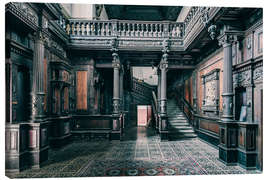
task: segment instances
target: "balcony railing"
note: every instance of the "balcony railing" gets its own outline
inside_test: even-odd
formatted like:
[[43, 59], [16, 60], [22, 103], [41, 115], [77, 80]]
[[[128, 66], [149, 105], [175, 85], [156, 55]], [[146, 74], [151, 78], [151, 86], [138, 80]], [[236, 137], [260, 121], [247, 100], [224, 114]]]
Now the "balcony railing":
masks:
[[62, 27], [66, 30], [67, 34], [71, 36], [83, 36], [106, 37], [116, 36], [121, 37], [136, 37], [141, 38], [150, 37], [160, 37], [160, 38], [164, 37], [177, 38], [182, 39], [184, 35], [184, 29], [183, 23], [177, 22], [170, 22], [166, 21], [162, 22], [139, 21], [109, 20], [106, 21], [94, 20], [70, 19], [65, 23], [61, 22]]

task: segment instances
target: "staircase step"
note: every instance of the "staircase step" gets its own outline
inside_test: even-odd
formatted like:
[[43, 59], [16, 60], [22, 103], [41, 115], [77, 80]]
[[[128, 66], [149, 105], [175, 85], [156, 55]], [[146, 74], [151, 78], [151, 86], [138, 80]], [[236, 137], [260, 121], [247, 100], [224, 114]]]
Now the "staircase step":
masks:
[[168, 119], [169, 122], [188, 122], [188, 120], [186, 119]]
[[170, 131], [169, 129], [170, 133], [177, 133], [184, 134], [195, 133], [193, 129], [186, 129], [188, 130], [182, 129], [184, 130], [180, 129], [170, 129]]
[[175, 120], [188, 119], [185, 117], [173, 117], [169, 116], [168, 119], [175, 119]]
[[193, 128], [189, 126], [171, 126], [171, 124], [169, 129], [172, 130], [178, 130], [182, 132], [182, 130], [189, 130], [193, 131]]
[[188, 135], [184, 135], [174, 134], [170, 134], [169, 137], [171, 139], [180, 139], [191, 138], [195, 138], [198, 136], [196, 134]]
[[197, 136], [192, 127], [189, 123], [187, 118], [183, 112], [174, 101], [175, 100], [168, 100], [167, 106], [167, 110], [169, 127], [169, 135], [171, 139], [175, 139], [192, 138], [196, 138]]
[[187, 126], [190, 126], [190, 124], [186, 122], [170, 122], [168, 123], [172, 126], [185, 126], [183, 127]]

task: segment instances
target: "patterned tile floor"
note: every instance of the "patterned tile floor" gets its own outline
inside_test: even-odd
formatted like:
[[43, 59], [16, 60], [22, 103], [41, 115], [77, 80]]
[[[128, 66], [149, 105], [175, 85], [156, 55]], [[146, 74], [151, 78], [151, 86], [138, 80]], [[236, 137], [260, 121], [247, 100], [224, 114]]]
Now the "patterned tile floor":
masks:
[[59, 150], [50, 150], [48, 162], [39, 170], [26, 170], [16, 174], [7, 175], [12, 178], [53, 177], [74, 177], [103, 176], [144, 176], [167, 175], [189, 175], [212, 174], [231, 174], [262, 173], [257, 170], [247, 171], [239, 166], [227, 166], [218, 160], [218, 150], [197, 138], [177, 141], [167, 141], [161, 142], [159, 138], [152, 129], [147, 129], [143, 127], [129, 129], [129, 134], [123, 137], [123, 141], [110, 141], [106, 140], [100, 141], [88, 141], [74, 142]]

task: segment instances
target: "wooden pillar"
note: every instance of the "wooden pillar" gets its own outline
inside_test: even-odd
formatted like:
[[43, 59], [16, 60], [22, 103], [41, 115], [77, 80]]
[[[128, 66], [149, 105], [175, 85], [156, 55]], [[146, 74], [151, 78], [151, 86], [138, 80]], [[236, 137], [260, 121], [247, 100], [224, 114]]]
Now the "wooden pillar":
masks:
[[112, 113], [113, 117], [113, 121], [111, 137], [112, 140], [120, 140], [120, 136], [121, 132], [120, 131], [121, 127], [120, 116], [120, 73], [120, 68], [121, 66], [118, 54], [115, 52], [111, 55], [113, 56], [113, 60], [112, 64], [113, 68], [113, 111]]
[[38, 122], [42, 121], [45, 116], [44, 113], [44, 107], [43, 109], [44, 103], [44, 96], [45, 96], [43, 84], [44, 73], [43, 70], [44, 50], [44, 34], [41, 32], [37, 32], [34, 49], [33, 69], [33, 77], [32, 96], [32, 121], [34, 122]]
[[238, 136], [238, 124], [234, 121], [233, 108], [233, 95], [234, 97], [233, 88], [232, 63], [232, 44], [236, 39], [238, 35], [226, 30], [228, 28], [225, 26], [222, 34], [218, 38], [219, 44], [223, 46], [223, 84], [223, 94], [222, 92], [223, 102], [222, 106], [223, 108], [223, 113], [221, 117], [221, 120], [219, 124], [220, 141], [219, 148], [219, 159], [225, 163], [229, 165], [233, 165], [233, 164], [237, 163], [237, 157], [238, 153], [237, 148], [238, 144], [237, 140]]
[[48, 143], [48, 123], [45, 119], [44, 108], [44, 95], [45, 97], [44, 88], [44, 70], [43, 66], [44, 56], [44, 47], [45, 35], [42, 31], [38, 31], [36, 36], [34, 49], [33, 68], [33, 74], [32, 97], [32, 117], [31, 121], [28, 125], [28, 134], [29, 140], [28, 144], [29, 154], [29, 166], [32, 168], [40, 168], [41, 164], [48, 159], [48, 152], [49, 148]]
[[169, 43], [169, 41], [165, 39], [163, 42], [163, 48], [162, 53], [163, 51], [162, 59], [161, 59], [159, 67], [161, 72], [161, 78], [160, 82], [161, 86], [160, 93], [160, 118], [159, 122], [160, 126], [159, 125], [160, 133], [161, 140], [167, 140], [168, 138], [168, 126], [167, 107], [167, 79], [168, 61]]

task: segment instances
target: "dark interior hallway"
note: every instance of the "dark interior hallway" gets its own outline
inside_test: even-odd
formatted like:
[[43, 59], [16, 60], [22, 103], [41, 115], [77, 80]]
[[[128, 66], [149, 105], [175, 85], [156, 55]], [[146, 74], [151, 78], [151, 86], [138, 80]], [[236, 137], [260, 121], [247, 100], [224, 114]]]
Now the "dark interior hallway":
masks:
[[[255, 173], [262, 172], [263, 160], [263, 8], [184, 6], [166, 6], [83, 4], [33, 3], [9, 2], [5, 6], [5, 109], [5, 172], [8, 177], [54, 177], [162, 175], [218, 174]], [[157, 19], [150, 17], [157, 17], [157, 13], [163, 16]]]

